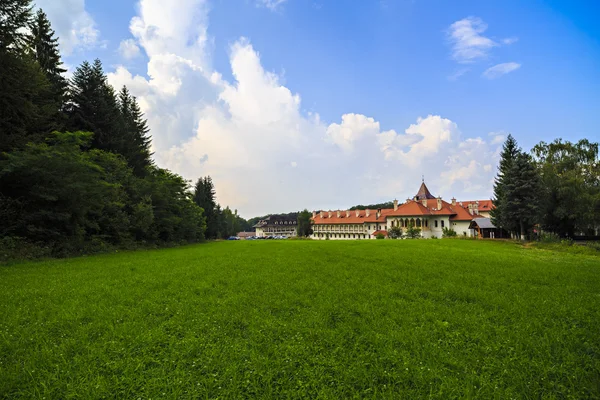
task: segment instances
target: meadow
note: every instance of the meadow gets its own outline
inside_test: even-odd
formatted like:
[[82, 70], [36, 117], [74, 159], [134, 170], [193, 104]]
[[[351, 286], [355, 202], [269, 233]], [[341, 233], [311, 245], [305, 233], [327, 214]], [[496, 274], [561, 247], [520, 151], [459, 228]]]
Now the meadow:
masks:
[[91, 399], [232, 398], [394, 398], [570, 399], [600, 398], [600, 256], [529, 248], [514, 243], [464, 240], [368, 241], [245, 241], [218, 242], [161, 250], [129, 252], [0, 266], [0, 398]]

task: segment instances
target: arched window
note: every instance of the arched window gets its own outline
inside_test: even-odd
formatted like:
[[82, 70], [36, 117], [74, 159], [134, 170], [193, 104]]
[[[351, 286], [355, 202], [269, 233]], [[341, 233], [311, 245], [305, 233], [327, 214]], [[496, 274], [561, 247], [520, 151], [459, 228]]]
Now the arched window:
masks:
[[421, 219], [417, 218], [416, 223], [416, 227], [421, 227]]
[[435, 225], [435, 228], [439, 227], [438, 226], [438, 220], [436, 220], [434, 221]]
[[441, 227], [444, 228], [444, 224], [445, 226], [444, 221], [444, 220], [441, 220]]

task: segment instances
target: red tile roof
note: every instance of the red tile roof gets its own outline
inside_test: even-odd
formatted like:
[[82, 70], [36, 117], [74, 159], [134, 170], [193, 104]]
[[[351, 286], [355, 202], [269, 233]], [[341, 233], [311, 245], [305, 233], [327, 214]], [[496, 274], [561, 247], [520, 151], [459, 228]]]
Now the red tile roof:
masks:
[[374, 232], [373, 231], [372, 236], [376, 236], [380, 234], [383, 234], [384, 236], [388, 236], [388, 232], [384, 230], [378, 230]]
[[492, 200], [475, 200], [473, 201], [462, 201], [457, 203], [462, 203], [463, 208], [468, 208], [469, 203], [470, 204], [474, 204], [478, 201], [479, 203], [479, 211], [488, 211], [494, 208]]

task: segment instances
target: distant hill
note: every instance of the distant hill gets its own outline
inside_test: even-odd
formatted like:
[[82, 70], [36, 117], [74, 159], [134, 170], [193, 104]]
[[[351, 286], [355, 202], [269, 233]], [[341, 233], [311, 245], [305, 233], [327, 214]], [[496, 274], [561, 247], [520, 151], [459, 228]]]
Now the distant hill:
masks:
[[380, 209], [390, 209], [394, 207], [393, 203], [394, 202], [391, 201], [387, 202], [375, 204], [365, 205], [357, 205], [350, 208], [348, 209], [351, 210], [362, 210], [369, 209], [373, 210]]

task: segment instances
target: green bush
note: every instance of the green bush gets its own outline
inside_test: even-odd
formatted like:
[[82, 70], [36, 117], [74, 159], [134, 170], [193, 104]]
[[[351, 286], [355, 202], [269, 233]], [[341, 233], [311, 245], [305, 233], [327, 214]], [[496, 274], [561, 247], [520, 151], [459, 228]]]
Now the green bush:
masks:
[[410, 226], [412, 227], [407, 228], [405, 236], [408, 239], [418, 239], [422, 237], [421, 234], [421, 229], [413, 226]]
[[376, 235], [376, 239], [385, 239], [385, 235], [383, 233], [379, 233]]
[[457, 232], [450, 228], [444, 226], [442, 236], [444, 238], [452, 238], [457, 236]]
[[551, 232], [541, 232], [538, 238], [539, 241], [545, 243], [560, 243], [561, 239], [559, 235], [555, 233]]

